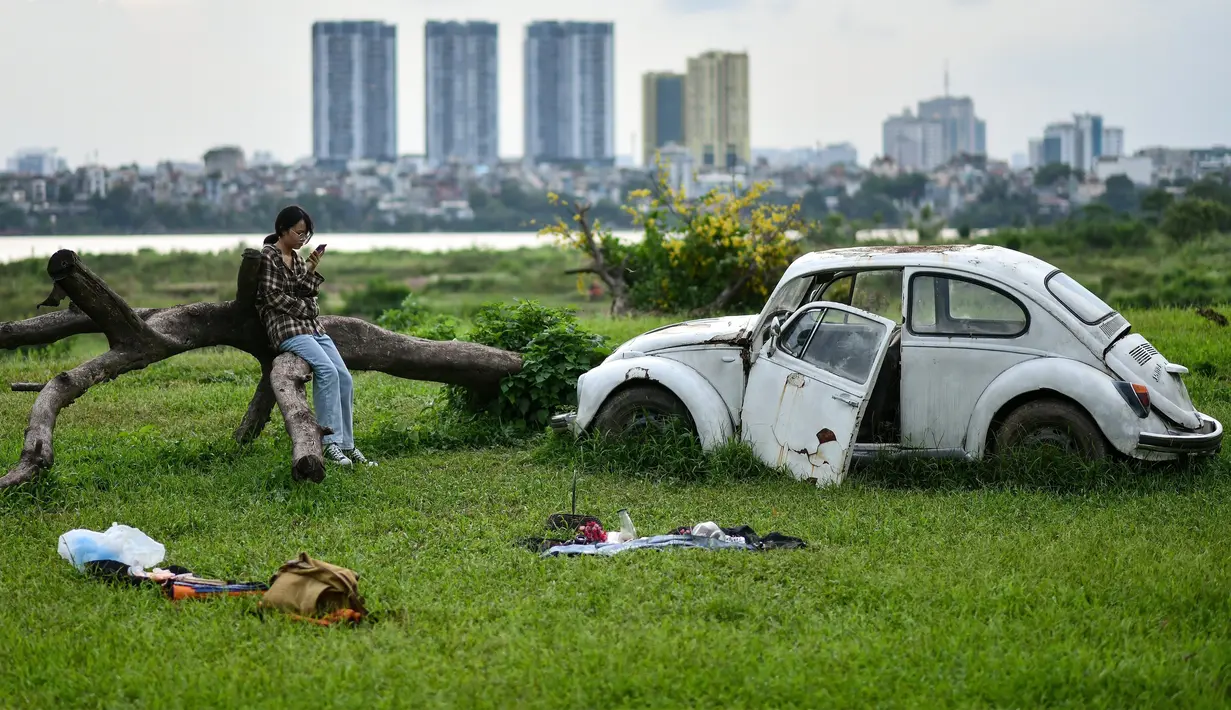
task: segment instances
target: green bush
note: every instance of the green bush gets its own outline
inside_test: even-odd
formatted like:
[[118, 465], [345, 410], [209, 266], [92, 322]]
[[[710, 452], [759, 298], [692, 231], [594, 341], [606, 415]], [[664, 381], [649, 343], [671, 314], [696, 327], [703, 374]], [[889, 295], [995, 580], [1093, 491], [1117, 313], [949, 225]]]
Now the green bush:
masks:
[[1164, 213], [1161, 228], [1163, 232], [1180, 244], [1211, 233], [1231, 231], [1231, 208], [1219, 202], [1196, 198], [1187, 198], [1169, 206]]
[[373, 319], [380, 317], [385, 311], [398, 307], [411, 293], [410, 289], [404, 285], [391, 282], [381, 277], [369, 280], [363, 289], [347, 293], [345, 311], [347, 315]]
[[[579, 376], [600, 363], [611, 351], [605, 337], [588, 331], [580, 326], [572, 310], [546, 307], [531, 301], [517, 301], [512, 304], [493, 304], [485, 306], [474, 315], [473, 328], [467, 339], [477, 343], [522, 354], [524, 367], [518, 374], [507, 377], [501, 382], [501, 396], [487, 408], [502, 419], [540, 428], [546, 425], [553, 414], [567, 407], [576, 405], [576, 384]], [[457, 407], [470, 407], [468, 396], [464, 390], [454, 387], [449, 390], [450, 401]]]
[[452, 340], [456, 338], [460, 323], [457, 319], [450, 316], [430, 312], [419, 300], [415, 294], [411, 293], [404, 298], [399, 307], [386, 310], [378, 317], [376, 322], [380, 327], [393, 331], [431, 340]]

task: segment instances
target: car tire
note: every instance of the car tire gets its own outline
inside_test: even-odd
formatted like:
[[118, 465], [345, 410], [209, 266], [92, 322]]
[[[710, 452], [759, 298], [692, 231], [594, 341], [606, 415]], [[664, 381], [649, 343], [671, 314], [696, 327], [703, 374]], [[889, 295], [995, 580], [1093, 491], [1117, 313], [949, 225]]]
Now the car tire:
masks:
[[1068, 402], [1055, 399], [1042, 399], [1029, 402], [1012, 411], [1005, 419], [996, 432], [994, 453], [1001, 454], [1011, 450], [1036, 445], [1050, 445], [1089, 460], [1105, 459], [1109, 452], [1106, 440], [1098, 426], [1083, 409]]
[[673, 418], [677, 418], [695, 435], [695, 426], [687, 408], [679, 398], [663, 387], [649, 384], [634, 384], [623, 389], [610, 397], [601, 407], [592, 424], [592, 431], [605, 435], [616, 436], [634, 432], [641, 426], [658, 422], [660, 427]]

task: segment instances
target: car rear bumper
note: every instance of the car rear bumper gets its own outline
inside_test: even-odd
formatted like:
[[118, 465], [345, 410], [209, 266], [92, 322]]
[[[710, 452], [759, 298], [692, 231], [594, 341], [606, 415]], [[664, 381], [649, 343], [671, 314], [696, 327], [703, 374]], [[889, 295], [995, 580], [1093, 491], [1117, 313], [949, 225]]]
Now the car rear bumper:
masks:
[[1215, 454], [1220, 450], [1223, 436], [1223, 428], [1220, 422], [1203, 414], [1197, 413], [1203, 425], [1200, 430], [1193, 432], [1169, 432], [1165, 433], [1143, 432], [1139, 435], [1138, 449], [1150, 452], [1183, 455], [1181, 454], [1196, 455]]
[[554, 415], [550, 421], [550, 425], [553, 433], [559, 434], [574, 433], [574, 429], [576, 418], [576, 413], [571, 412]]

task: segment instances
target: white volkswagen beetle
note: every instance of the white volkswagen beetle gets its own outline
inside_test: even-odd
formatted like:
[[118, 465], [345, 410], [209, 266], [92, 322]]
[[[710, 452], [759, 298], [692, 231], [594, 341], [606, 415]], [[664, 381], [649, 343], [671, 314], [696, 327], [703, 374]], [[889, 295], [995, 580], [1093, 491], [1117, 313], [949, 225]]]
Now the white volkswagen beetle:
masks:
[[707, 450], [740, 435], [769, 466], [785, 466], [798, 478], [825, 484], [841, 482], [853, 456], [916, 455], [979, 458], [992, 451], [1028, 443], [1050, 443], [1092, 459], [1117, 454], [1149, 461], [1218, 453], [1223, 425], [1195, 409], [1181, 377], [1187, 369], [1166, 359], [1117, 312], [1062, 271], [1030, 255], [991, 245], [848, 247], [808, 254], [791, 264], [760, 314], [691, 321], [656, 329], [630, 340], [578, 381], [578, 411], [554, 416], [552, 428], [577, 435], [587, 431], [619, 432], [649, 416], [680, 416], [692, 427]]

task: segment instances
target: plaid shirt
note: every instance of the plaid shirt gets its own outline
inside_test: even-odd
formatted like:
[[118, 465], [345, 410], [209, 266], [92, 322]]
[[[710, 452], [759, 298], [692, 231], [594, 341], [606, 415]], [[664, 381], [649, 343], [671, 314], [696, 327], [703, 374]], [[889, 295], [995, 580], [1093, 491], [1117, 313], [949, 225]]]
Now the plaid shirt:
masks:
[[292, 267], [288, 269], [283, 260], [281, 250], [275, 245], [266, 245], [262, 251], [262, 262], [256, 298], [256, 307], [267, 332], [271, 343], [276, 350], [286, 339], [303, 334], [320, 334], [324, 332], [317, 320], [319, 313], [316, 296], [324, 279], [319, 273], [308, 271], [306, 263], [297, 253], [292, 252]]

